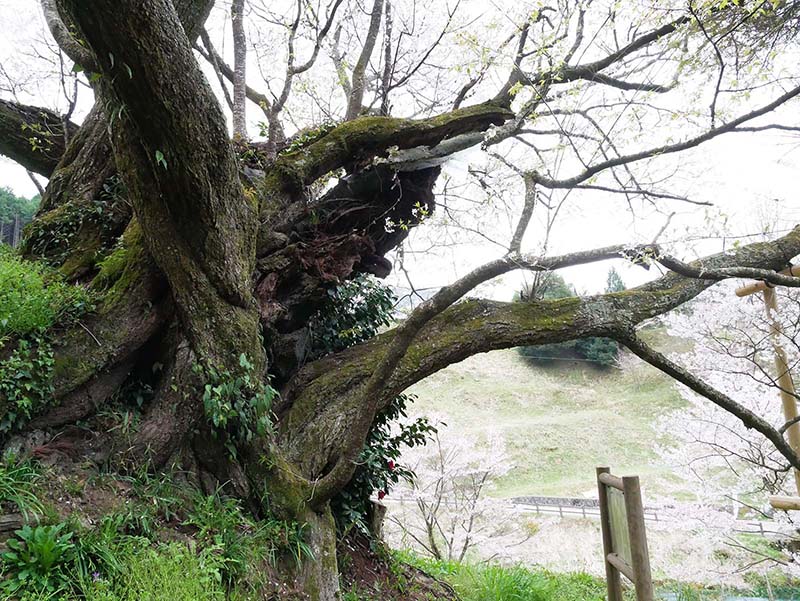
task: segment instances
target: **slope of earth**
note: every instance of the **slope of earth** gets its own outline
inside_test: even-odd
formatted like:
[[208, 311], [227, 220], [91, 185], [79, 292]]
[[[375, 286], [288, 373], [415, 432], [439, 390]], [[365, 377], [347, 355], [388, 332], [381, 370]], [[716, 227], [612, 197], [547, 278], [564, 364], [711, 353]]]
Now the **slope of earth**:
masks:
[[[473, 440], [478, 447], [494, 436], [504, 445], [510, 469], [496, 481], [490, 495], [501, 498], [533, 495], [556, 496], [596, 496], [595, 466], [609, 465], [614, 473], [640, 475], [646, 494], [691, 501], [691, 490], [676, 473], [676, 468], [664, 464], [655, 450], [660, 445], [670, 445], [670, 440], [655, 429], [661, 415], [683, 407], [685, 403], [671, 379], [626, 353], [620, 355], [620, 367], [601, 369], [586, 361], [559, 359], [545, 363], [531, 363], [511, 349], [476, 356], [433, 375], [411, 389], [418, 398], [411, 408], [413, 414], [430, 416], [447, 424], [440, 432], [444, 445], [450, 437]], [[660, 328], [647, 331], [652, 343], [668, 353], [686, 351], [686, 342], [667, 336]]]
[[[610, 466], [617, 475], [640, 475], [647, 513], [647, 535], [654, 579], [664, 588], [681, 582], [734, 589], [791, 582], [794, 587], [800, 572], [771, 538], [742, 534], [753, 526], [735, 521], [723, 498], [714, 507], [703, 503], [702, 491], [683, 467], [672, 463], [658, 449], [675, 445], [678, 438], [658, 428], [662, 417], [687, 405], [673, 380], [627, 353], [622, 353], [617, 368], [599, 369], [586, 361], [562, 360], [531, 364], [513, 349], [477, 356], [439, 372], [410, 390], [419, 397], [412, 407], [412, 418], [423, 415], [447, 424], [440, 427], [439, 442], [407, 452], [401, 460], [416, 470], [419, 490], [400, 485], [385, 500], [389, 507], [388, 541], [392, 547], [430, 554], [427, 528], [440, 533], [446, 553], [459, 552], [466, 536], [471, 544], [465, 557], [468, 562], [494, 561], [506, 566], [522, 565], [562, 573], [582, 572], [599, 577], [604, 573], [599, 520], [593, 515], [526, 512], [506, 501], [519, 496], [543, 496], [596, 498], [595, 467]], [[643, 333], [652, 346], [672, 356], [691, 350], [690, 343], [669, 336], [662, 327], [654, 327]], [[498, 464], [503, 467], [491, 470], [491, 485], [484, 491], [491, 497], [469, 509], [477, 475]]]

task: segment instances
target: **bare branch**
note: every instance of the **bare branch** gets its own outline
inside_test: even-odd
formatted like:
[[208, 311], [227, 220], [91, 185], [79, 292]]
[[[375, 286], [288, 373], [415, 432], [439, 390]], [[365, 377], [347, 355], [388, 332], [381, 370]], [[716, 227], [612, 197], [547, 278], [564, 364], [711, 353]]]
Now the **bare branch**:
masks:
[[586, 78], [590, 81], [619, 89], [628, 91], [632, 90], [637, 91], [643, 91], [661, 93], [665, 93], [673, 89], [673, 84], [668, 86], [657, 84], [629, 82], [600, 73], [596, 73], [590, 78]]
[[[234, 77], [234, 70], [224, 62], [224, 60], [214, 47], [207, 33], [204, 30], [201, 35], [204, 41], [205, 49], [197, 44], [194, 45], [194, 49], [200, 53], [203, 58], [213, 65], [217, 65], [220, 71], [229, 82], [233, 83]], [[245, 89], [247, 98], [257, 105], [266, 114], [270, 106], [270, 99], [265, 95], [246, 85]]]
[[231, 21], [233, 34], [234, 50], [233, 97], [232, 111], [233, 115], [233, 136], [243, 139], [247, 139], [246, 107], [246, 62], [247, 54], [246, 37], [244, 25], [244, 12], [245, 0], [233, 0], [231, 6]]
[[634, 84], [618, 80], [600, 73], [603, 70], [617, 63], [626, 57], [673, 33], [689, 21], [689, 17], [682, 17], [635, 39], [631, 43], [599, 60], [585, 64], [560, 67], [554, 70], [541, 71], [533, 74], [524, 74], [520, 68], [513, 71], [517, 75], [512, 75], [495, 98], [496, 102], [507, 104], [512, 100], [511, 91], [517, 83], [523, 83], [527, 85], [543, 87], [579, 80], [595, 81], [599, 83], [605, 83], [621, 89], [644, 89], [643, 86], [650, 86], [655, 91], [663, 91], [665, 86], [656, 86], [652, 84]]
[[747, 428], [754, 429], [770, 441], [775, 447], [795, 468], [800, 469], [800, 458], [779, 431], [774, 428], [765, 420], [742, 405], [700, 379], [649, 346], [634, 334], [630, 333], [617, 339], [638, 356], [644, 360], [707, 399], [740, 419]]
[[537, 182], [548, 188], [571, 188], [587, 180], [597, 174], [607, 169], [666, 154], [676, 153], [692, 148], [723, 134], [736, 131], [738, 126], [764, 115], [799, 95], [800, 91], [800, 86], [793, 88], [765, 106], [741, 116], [725, 124], [707, 131], [702, 134], [679, 143], [666, 145], [627, 155], [612, 158], [589, 167], [581, 173], [570, 178], [556, 180], [537, 173], [534, 176]]
[[691, 3], [688, 3], [688, 8], [695, 20], [703, 35], [710, 44], [714, 50], [717, 61], [719, 65], [719, 70], [714, 92], [710, 106], [710, 111], [711, 127], [715, 127], [716, 117], [716, 105], [719, 95], [725, 68], [725, 63], [722, 54], [716, 41], [710, 36]]
[[40, 197], [43, 197], [45, 193], [45, 189], [39, 181], [34, 173], [30, 170], [26, 170], [27, 175], [37, 189]]
[[361, 111], [365, 92], [366, 82], [365, 78], [366, 70], [378, 37], [383, 9], [383, 0], [374, 0], [371, 14], [370, 23], [361, 53], [356, 64], [353, 69], [351, 89], [345, 119], [351, 120], [357, 117]]
[[531, 219], [536, 204], [537, 196], [536, 183], [528, 178], [524, 178], [525, 184], [525, 199], [521, 215], [516, 228], [509, 245], [509, 254], [513, 255], [517, 255], [521, 254], [521, 243]]
[[233, 111], [233, 101], [228, 90], [227, 85], [223, 76], [218, 59], [219, 58], [214, 50], [210, 39], [206, 30], [204, 28], [200, 33], [200, 38], [206, 50], [205, 54], [197, 47], [198, 51], [200, 51], [203, 57], [211, 64], [222, 90], [224, 98], [228, 107]]

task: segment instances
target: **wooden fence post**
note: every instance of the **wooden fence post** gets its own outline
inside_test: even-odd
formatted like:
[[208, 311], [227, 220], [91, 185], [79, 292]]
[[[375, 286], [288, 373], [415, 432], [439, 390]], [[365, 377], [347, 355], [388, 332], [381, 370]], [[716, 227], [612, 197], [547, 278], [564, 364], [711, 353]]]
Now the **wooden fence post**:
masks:
[[623, 477], [624, 494], [631, 550], [637, 601], [654, 601], [654, 594], [650, 569], [640, 485], [638, 476]]
[[620, 573], [608, 560], [608, 555], [613, 552], [610, 518], [609, 513], [607, 496], [605, 486], [600, 480], [600, 475], [604, 473], [609, 474], [611, 469], [607, 467], [598, 467], [596, 471], [598, 480], [599, 504], [604, 555], [603, 555], [606, 577], [608, 596], [608, 601], [623, 601]]

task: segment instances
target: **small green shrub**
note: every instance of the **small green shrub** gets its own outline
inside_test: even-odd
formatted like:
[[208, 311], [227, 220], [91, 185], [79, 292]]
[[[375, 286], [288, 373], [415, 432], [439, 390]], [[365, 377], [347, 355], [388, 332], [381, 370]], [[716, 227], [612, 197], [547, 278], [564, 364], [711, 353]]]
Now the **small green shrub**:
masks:
[[766, 570], [762, 573], [752, 571], [745, 574], [744, 578], [749, 587], [748, 596], [756, 596], [766, 598], [782, 599], [793, 601], [800, 601], [800, 579], [793, 577], [785, 572], [777, 566]]
[[67, 589], [69, 578], [65, 568], [75, 555], [75, 546], [72, 540], [73, 533], [65, 530], [66, 524], [59, 524], [54, 526], [39, 526], [33, 527], [26, 525], [15, 533], [15, 537], [10, 539], [7, 543], [9, 550], [1, 555], [4, 571], [10, 576], [0, 583], [0, 589], [12, 593], [23, 591], [41, 591], [52, 592]]
[[75, 539], [75, 558], [72, 572], [78, 580], [85, 581], [95, 579], [97, 575], [103, 574], [107, 577], [113, 577], [122, 573], [124, 569], [127, 553], [131, 544], [139, 541], [134, 537], [128, 537], [122, 534], [126, 525], [124, 516], [119, 514], [104, 516], [97, 527], [86, 530], [77, 527], [73, 529], [78, 533]]
[[66, 284], [56, 272], [42, 264], [24, 260], [15, 254], [7, 247], [0, 246], [0, 344], [9, 336], [23, 336], [48, 329], [56, 323], [71, 319], [90, 309], [92, 305], [89, 293], [83, 287]]
[[258, 376], [252, 377], [254, 367], [243, 353], [239, 359], [239, 364], [242, 369], [239, 374], [233, 374], [228, 371], [215, 368], [196, 366], [195, 370], [205, 378], [206, 382], [203, 392], [203, 401], [205, 414], [214, 427], [214, 432], [221, 436], [230, 454], [236, 457], [236, 444], [240, 442], [249, 442], [258, 437], [262, 437], [271, 431], [271, 406], [278, 393], [272, 387], [262, 382]]
[[0, 364], [0, 438], [20, 428], [45, 406], [52, 402], [51, 378], [54, 365], [54, 357], [46, 331], [57, 323], [66, 324], [92, 308], [90, 295], [83, 287], [66, 284], [56, 272], [42, 264], [24, 260], [5, 247], [0, 247], [0, 349], [12, 337], [17, 339], [16, 347]]
[[197, 528], [195, 538], [203, 548], [214, 550], [222, 581], [230, 591], [253, 566], [263, 561], [275, 567], [281, 555], [286, 554], [299, 563], [303, 559], [313, 559], [313, 552], [304, 539], [302, 526], [269, 517], [256, 522], [244, 514], [237, 500], [222, 497], [219, 490], [212, 495], [197, 494], [192, 501], [187, 517], [183, 524]]
[[31, 340], [23, 339], [19, 341], [17, 347], [8, 358], [0, 362], [0, 411], [4, 411], [0, 419], [0, 439], [12, 431], [18, 430], [43, 408], [53, 402], [51, 378], [54, 366], [54, 357], [51, 345], [43, 336], [36, 336]]
[[396, 299], [390, 288], [382, 284], [371, 276], [360, 275], [327, 291], [328, 297], [322, 307], [309, 321], [309, 328], [312, 338], [311, 358], [315, 358], [353, 346], [374, 336], [381, 327], [388, 326], [391, 322], [393, 309]]
[[609, 366], [614, 365], [619, 353], [619, 346], [617, 342], [611, 339], [602, 337], [592, 337], [588, 338], [574, 341], [574, 349], [579, 355], [587, 360], [602, 366]]
[[[243, 526], [252, 533], [255, 529], [255, 525], [243, 515], [237, 501], [233, 499], [222, 499], [218, 492], [213, 495], [197, 495], [194, 501], [194, 506], [183, 524], [196, 527], [198, 531], [195, 537], [204, 547], [217, 549], [221, 578], [226, 587], [231, 588], [247, 568], [254, 550], [250, 537], [242, 531]], [[262, 550], [266, 556], [270, 550], [266, 547]]]
[[397, 428], [396, 423], [406, 416], [406, 404], [415, 398], [409, 395], [400, 394], [376, 418], [359, 457], [358, 465], [350, 482], [330, 503], [339, 531], [343, 533], [356, 526], [364, 535], [370, 536], [368, 525], [371, 508], [370, 497], [376, 493], [380, 499], [390, 492], [392, 487], [402, 480], [411, 481], [415, 476], [413, 471], [399, 463], [403, 448], [411, 448], [423, 445], [435, 434], [436, 429], [425, 416], [409, 423], [403, 423]]
[[150, 473], [144, 465], [138, 472], [126, 479], [131, 483], [134, 498], [139, 502], [129, 503], [124, 511], [118, 514], [122, 522], [122, 531], [152, 540], [156, 538], [159, 522], [176, 522], [181, 520], [183, 511], [189, 501], [190, 493], [176, 482], [175, 473], [170, 471], [155, 473]]
[[541, 523], [535, 519], [531, 518], [524, 518], [522, 522], [522, 527], [529, 536], [534, 536], [540, 532], [541, 528]]

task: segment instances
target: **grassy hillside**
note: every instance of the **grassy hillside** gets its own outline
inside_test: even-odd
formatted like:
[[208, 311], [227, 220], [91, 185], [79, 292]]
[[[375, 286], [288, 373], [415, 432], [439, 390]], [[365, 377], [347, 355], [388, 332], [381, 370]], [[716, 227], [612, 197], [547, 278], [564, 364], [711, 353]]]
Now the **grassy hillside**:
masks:
[[[622, 358], [623, 369], [599, 369], [584, 361], [556, 360], [544, 366], [529, 363], [513, 349], [479, 355], [443, 370], [414, 387], [411, 391], [419, 397], [413, 408], [414, 413], [437, 416], [449, 425], [441, 432], [445, 441], [448, 436], [468, 437], [480, 444], [489, 433], [503, 437], [513, 464], [511, 471], [499, 480], [491, 494], [500, 497], [534, 494], [560, 496], [576, 496], [595, 493], [594, 472], [597, 465], [610, 465], [615, 473], [640, 475], [647, 492], [683, 496], [679, 478], [672, 473], [674, 469], [661, 464], [654, 448], [657, 443], [668, 444], [670, 440], [658, 439], [654, 426], [660, 416], [684, 405], [671, 379], [629, 355]], [[682, 342], [668, 337], [661, 329], [650, 330], [649, 336], [658, 347], [675, 352], [682, 350]]]

